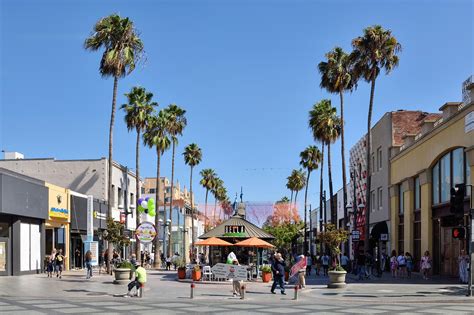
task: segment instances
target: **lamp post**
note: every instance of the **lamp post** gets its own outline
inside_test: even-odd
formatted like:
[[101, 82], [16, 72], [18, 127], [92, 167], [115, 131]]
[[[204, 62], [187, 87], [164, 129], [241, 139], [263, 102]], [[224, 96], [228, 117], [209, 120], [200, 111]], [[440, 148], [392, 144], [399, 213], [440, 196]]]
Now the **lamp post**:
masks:
[[[170, 224], [171, 222], [168, 218], [164, 223], [162, 219], [159, 219], [159, 222], [163, 230], [163, 250], [162, 252], [163, 254], [166, 248], [166, 242], [167, 234], [169, 234], [169, 232], [167, 228]], [[157, 250], [156, 248], [155, 250]]]
[[186, 245], [185, 247], [186, 241], [186, 233], [188, 233], [188, 228], [185, 228], [181, 227], [179, 228], [182, 234], [182, 247], [183, 259], [187, 260], [186, 259]]

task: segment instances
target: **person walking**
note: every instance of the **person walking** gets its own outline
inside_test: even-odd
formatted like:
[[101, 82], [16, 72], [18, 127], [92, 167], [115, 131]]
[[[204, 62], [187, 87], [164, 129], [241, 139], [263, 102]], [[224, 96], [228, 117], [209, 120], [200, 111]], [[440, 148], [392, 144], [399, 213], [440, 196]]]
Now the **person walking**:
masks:
[[341, 255], [341, 265], [343, 269], [347, 272], [348, 271], [349, 261], [350, 261], [348, 257], [347, 255], [346, 257], [346, 253], [343, 253], [342, 257]]
[[50, 255], [48, 259], [47, 272], [48, 277], [51, 278], [52, 278], [52, 275], [55, 270], [55, 262], [56, 250], [57, 249], [53, 248]]
[[316, 275], [318, 276], [320, 275], [321, 263], [321, 255], [318, 253], [317, 252], [315, 259], [315, 267]]
[[274, 279], [271, 289], [271, 293], [276, 295], [275, 290], [277, 285], [281, 286], [280, 287], [281, 293], [282, 295], [286, 295], [285, 290], [283, 278], [284, 278], [285, 268], [285, 264], [283, 259], [280, 253], [276, 253], [274, 256], [274, 261], [271, 267], [273, 274], [273, 281]]
[[468, 272], [469, 258], [467, 254], [466, 256], [465, 250], [461, 250], [460, 254], [458, 258], [459, 270], [459, 276], [460, 282], [464, 284], [468, 283]]
[[65, 256], [62, 255], [62, 249], [59, 249], [59, 250], [55, 257], [56, 272], [56, 276], [60, 278], [61, 279], [62, 277], [63, 265], [65, 257]]
[[[302, 268], [298, 270], [298, 285], [300, 289], [305, 288], [305, 282], [306, 270], [306, 266], [303, 266]], [[304, 255], [299, 255], [298, 258], [297, 262], [307, 259]], [[307, 264], [307, 261], [306, 262]]]
[[[243, 299], [242, 295], [241, 288], [243, 282], [240, 280], [232, 279], [233, 287], [233, 297], [236, 297], [238, 293], [241, 299]], [[237, 259], [233, 259], [232, 265], [239, 265], [239, 263]]]
[[76, 248], [75, 253], [75, 268], [77, 269], [81, 269], [82, 265], [81, 260], [81, 250], [78, 248]]
[[311, 275], [312, 267], [312, 258], [310, 254], [311, 253], [307, 253], [306, 257], [307, 261], [306, 271], [306, 275], [310, 276]]
[[166, 261], [166, 270], [169, 271], [171, 270], [171, 258], [168, 256], [165, 261]]
[[390, 268], [393, 279], [394, 278], [397, 276], [398, 264], [396, 251], [394, 250], [392, 250], [390, 261]]
[[362, 250], [357, 257], [358, 276], [358, 280], [363, 280], [366, 275], [366, 256]]
[[407, 278], [411, 279], [411, 273], [413, 272], [414, 266], [414, 260], [410, 253], [408, 252], [406, 252], [405, 255], [406, 264]]
[[323, 268], [324, 276], [326, 276], [328, 275], [329, 265], [330, 259], [327, 253], [325, 253], [322, 257], [321, 259]]
[[430, 256], [429, 251], [425, 251], [425, 252], [422, 258], [421, 259], [421, 268], [424, 280], [428, 280], [429, 279], [428, 276], [432, 267], [432, 261]]
[[368, 250], [366, 253], [365, 266], [366, 264], [365, 277], [366, 279], [370, 279], [371, 275], [372, 277], [373, 261], [373, 257]]
[[147, 274], [146, 269], [141, 266], [137, 261], [134, 266], [136, 268], [135, 271], [135, 279], [128, 284], [128, 292], [126, 296], [127, 297], [135, 296], [132, 294], [133, 287], [134, 289], [135, 287], [137, 292], [135, 295], [136, 296], [138, 295], [138, 291], [141, 287], [142, 290], [147, 280]]
[[92, 276], [92, 252], [89, 250], [88, 250], [85, 255], [85, 263], [87, 271], [86, 278], [86, 279], [90, 279]]
[[402, 251], [397, 258], [399, 272], [402, 279], [406, 276], [407, 272], [407, 268], [406, 259]]

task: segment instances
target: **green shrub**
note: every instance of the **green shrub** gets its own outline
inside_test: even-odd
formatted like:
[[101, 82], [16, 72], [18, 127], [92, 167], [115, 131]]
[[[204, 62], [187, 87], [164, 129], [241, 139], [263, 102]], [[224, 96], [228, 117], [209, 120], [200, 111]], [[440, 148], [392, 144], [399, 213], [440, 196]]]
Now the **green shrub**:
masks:
[[118, 264], [118, 268], [121, 268], [134, 270], [136, 268], [128, 261], [122, 261], [122, 262]]
[[260, 269], [262, 272], [266, 272], [270, 273], [272, 271], [270, 266], [268, 265], [264, 265], [260, 267]]

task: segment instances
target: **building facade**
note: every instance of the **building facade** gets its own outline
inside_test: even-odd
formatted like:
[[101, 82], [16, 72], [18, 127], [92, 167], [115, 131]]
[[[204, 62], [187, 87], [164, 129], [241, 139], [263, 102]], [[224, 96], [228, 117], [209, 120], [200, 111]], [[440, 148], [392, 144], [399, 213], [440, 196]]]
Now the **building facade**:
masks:
[[473, 84], [471, 78], [464, 85], [463, 97], [464, 102], [445, 103], [440, 109], [443, 115], [435, 121], [431, 120], [425, 120], [419, 133], [407, 136], [400, 150], [391, 160], [391, 178], [390, 197], [392, 218], [391, 223], [392, 234], [391, 241], [392, 248], [400, 252], [410, 252], [418, 261], [425, 251], [431, 252], [433, 260], [433, 273], [444, 275], [458, 275], [458, 265], [457, 260], [460, 250], [467, 248], [467, 241], [455, 239], [451, 236], [452, 227], [467, 223], [467, 215], [469, 207], [468, 201], [469, 195], [465, 200], [465, 210], [466, 216], [459, 222], [450, 211], [450, 189], [458, 184], [474, 185], [474, 119]]

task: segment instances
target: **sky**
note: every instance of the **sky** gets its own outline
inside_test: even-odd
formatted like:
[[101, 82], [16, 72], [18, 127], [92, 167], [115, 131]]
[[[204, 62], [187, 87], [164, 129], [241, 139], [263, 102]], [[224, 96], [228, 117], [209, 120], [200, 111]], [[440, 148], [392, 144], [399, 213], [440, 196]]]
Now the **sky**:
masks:
[[[185, 146], [194, 142], [202, 148], [203, 159], [196, 171], [212, 167], [223, 180], [232, 200], [242, 185], [245, 202], [273, 202], [290, 193], [285, 186], [286, 178], [294, 168], [299, 168], [299, 153], [309, 145], [316, 144], [308, 127], [308, 113], [314, 103], [328, 97], [339, 110], [339, 98], [321, 89], [317, 65], [328, 51], [339, 45], [350, 52], [352, 39], [360, 35], [365, 27], [378, 24], [391, 30], [402, 46], [399, 67], [389, 75], [381, 74], [376, 83], [373, 124], [387, 111], [406, 109], [436, 112], [446, 101], [461, 101], [461, 83], [473, 72], [473, 2], [469, 0], [367, 1], [248, 0], [100, 1], [44, 1], [0, 0], [0, 149], [24, 153], [26, 158], [91, 159], [108, 156], [108, 136], [113, 80], [101, 78], [98, 71], [101, 53], [84, 51], [83, 43], [97, 20], [114, 12], [132, 19], [144, 43], [147, 58], [134, 72], [119, 82], [117, 107], [126, 102], [125, 94], [134, 86], [142, 86], [153, 93], [160, 110], [173, 102], [185, 109], [188, 124], [177, 146], [175, 178], [184, 186], [189, 187], [189, 168], [184, 164], [182, 153]], [[369, 96], [369, 85], [361, 81], [357, 90], [345, 96], [346, 164], [349, 158], [349, 149], [365, 134]], [[127, 131], [123, 112], [117, 110], [114, 136], [114, 159], [124, 165], [135, 168], [135, 133]], [[153, 177], [156, 173], [156, 155], [154, 150], [141, 147], [141, 177]], [[332, 145], [334, 191], [342, 187], [340, 143]], [[319, 202], [319, 174], [312, 173], [309, 188], [309, 202], [315, 207]], [[171, 176], [171, 151], [162, 159], [162, 175]], [[195, 175], [194, 188], [197, 202], [204, 202], [204, 193]], [[304, 193], [300, 193], [298, 202], [302, 207]]]

